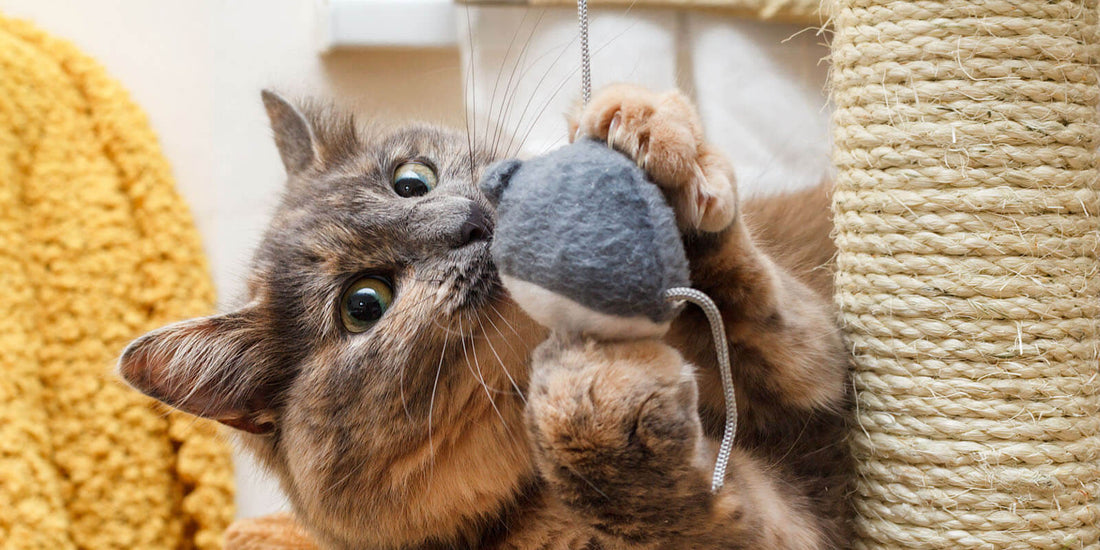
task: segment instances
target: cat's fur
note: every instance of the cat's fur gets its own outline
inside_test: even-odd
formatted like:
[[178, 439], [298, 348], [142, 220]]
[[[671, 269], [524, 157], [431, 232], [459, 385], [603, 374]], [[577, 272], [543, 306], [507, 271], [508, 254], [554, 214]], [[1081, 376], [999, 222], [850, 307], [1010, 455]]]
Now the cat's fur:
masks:
[[[717, 496], [708, 492], [716, 439], [723, 429], [724, 404], [708, 328], [701, 313], [688, 307], [662, 341], [603, 343], [549, 336], [506, 298], [488, 256], [488, 226], [470, 232], [471, 215], [489, 208], [475, 181], [493, 156], [460, 133], [422, 125], [385, 132], [356, 127], [349, 117], [318, 109], [298, 110], [272, 93], [264, 97], [289, 178], [285, 196], [254, 260], [247, 305], [237, 311], [165, 327], [136, 340], [120, 359], [120, 372], [133, 386], [174, 406], [240, 428], [243, 442], [279, 477], [299, 519], [323, 548], [836, 548], [846, 541], [851, 466], [846, 443], [846, 355], [823, 293], [828, 292], [829, 222], [823, 191], [737, 204], [729, 162], [705, 143], [694, 108], [680, 95], [619, 86], [606, 89], [572, 120], [570, 132], [602, 138], [639, 161], [676, 209], [696, 286], [710, 295], [723, 311], [734, 361], [740, 423], [726, 485]], [[358, 335], [343, 330], [336, 307], [342, 288], [362, 273], [394, 279], [397, 299], [373, 329]], [[427, 160], [439, 171], [439, 187], [422, 197], [400, 198], [389, 182], [395, 164], [411, 159]]]

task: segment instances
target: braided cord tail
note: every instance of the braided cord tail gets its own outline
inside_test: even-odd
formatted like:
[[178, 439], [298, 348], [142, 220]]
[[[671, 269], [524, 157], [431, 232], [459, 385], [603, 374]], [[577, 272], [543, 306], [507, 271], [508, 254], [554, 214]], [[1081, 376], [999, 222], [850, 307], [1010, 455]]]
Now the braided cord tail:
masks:
[[710, 325], [717, 355], [726, 405], [726, 420], [724, 433], [720, 444], [712, 479], [712, 492], [717, 492], [722, 488], [737, 428], [737, 416], [736, 399], [730, 363], [730, 356], [724, 324], [718, 307], [706, 294], [696, 289], [677, 287], [666, 291], [665, 296], [667, 301], [687, 301], [700, 307], [704, 312]]

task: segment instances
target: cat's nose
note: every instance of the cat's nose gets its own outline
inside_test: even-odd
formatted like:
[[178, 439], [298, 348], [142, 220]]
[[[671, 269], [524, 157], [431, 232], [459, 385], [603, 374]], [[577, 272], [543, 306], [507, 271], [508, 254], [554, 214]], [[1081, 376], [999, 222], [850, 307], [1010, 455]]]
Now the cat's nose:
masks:
[[477, 241], [489, 240], [492, 234], [493, 226], [493, 220], [485, 210], [475, 202], [471, 204], [470, 209], [465, 219], [458, 229], [458, 239], [456, 239], [454, 248], [459, 248]]

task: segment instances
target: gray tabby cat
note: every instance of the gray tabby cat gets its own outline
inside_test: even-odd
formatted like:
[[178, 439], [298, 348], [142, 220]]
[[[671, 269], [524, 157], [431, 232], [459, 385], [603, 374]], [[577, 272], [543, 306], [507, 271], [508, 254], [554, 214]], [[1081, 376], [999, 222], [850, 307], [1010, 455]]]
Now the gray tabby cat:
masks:
[[[617, 85], [604, 90], [571, 120], [570, 135], [596, 136], [634, 158], [664, 192], [677, 214], [695, 286], [709, 294], [722, 309], [733, 356], [741, 419], [726, 485], [716, 496], [708, 491], [716, 438], [723, 432], [724, 404], [706, 320], [698, 310], [686, 309], [664, 340], [606, 343], [550, 337], [508, 300], [488, 255], [494, 215], [475, 183], [494, 157], [484, 148], [473, 148], [464, 133], [428, 126], [411, 126], [388, 132], [356, 126], [350, 116], [323, 109], [297, 108], [271, 92], [263, 97], [289, 178], [283, 200], [254, 258], [247, 305], [235, 311], [163, 327], [136, 340], [120, 358], [120, 374], [134, 387], [172, 406], [235, 427], [248, 447], [278, 476], [300, 522], [319, 548], [839, 548], [847, 541], [852, 466], [845, 438], [849, 404], [846, 381], [847, 357], [825, 296], [831, 291], [827, 264], [832, 253], [825, 188], [744, 203], [739, 209], [729, 162], [703, 140], [697, 113], [682, 95]], [[277, 549], [292, 525], [259, 542]]]

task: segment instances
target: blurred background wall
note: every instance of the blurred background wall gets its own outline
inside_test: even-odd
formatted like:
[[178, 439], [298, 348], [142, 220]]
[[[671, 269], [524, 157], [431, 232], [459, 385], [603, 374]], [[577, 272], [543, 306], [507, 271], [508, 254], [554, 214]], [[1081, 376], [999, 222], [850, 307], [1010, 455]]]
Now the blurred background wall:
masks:
[[[293, 96], [320, 96], [354, 107], [365, 119], [397, 122], [416, 118], [465, 127], [464, 98], [468, 98], [471, 118], [483, 139], [498, 126], [525, 139], [525, 149], [534, 154], [564, 142], [563, 113], [578, 97], [575, 11], [569, 8], [527, 10], [514, 7], [452, 7], [454, 42], [442, 47], [394, 47], [383, 44], [322, 51], [330, 2], [310, 0], [0, 0], [0, 12], [31, 20], [46, 31], [69, 40], [102, 63], [148, 113], [203, 237], [222, 308], [231, 307], [241, 298], [248, 260], [277, 200], [284, 176], [258, 95], [267, 86]], [[829, 173], [823, 39], [801, 26], [762, 23], [711, 14], [687, 14], [666, 10], [593, 10], [593, 71], [596, 84], [624, 79], [658, 88], [683, 87], [698, 100], [710, 138], [732, 155], [743, 192], [767, 192], [816, 183]], [[255, 516], [286, 506], [276, 486], [247, 456], [237, 455], [238, 515]], [[382, 12], [371, 12], [369, 0], [360, 0], [359, 14], [367, 26], [379, 23]], [[415, 39], [420, 30], [411, 18], [402, 33]], [[388, 0], [376, 4], [392, 6], [401, 1], [439, 3], [447, 0]]]

